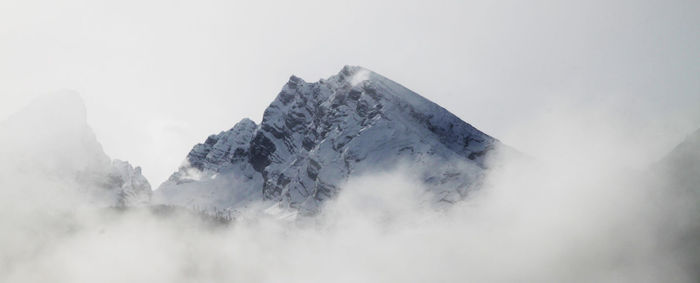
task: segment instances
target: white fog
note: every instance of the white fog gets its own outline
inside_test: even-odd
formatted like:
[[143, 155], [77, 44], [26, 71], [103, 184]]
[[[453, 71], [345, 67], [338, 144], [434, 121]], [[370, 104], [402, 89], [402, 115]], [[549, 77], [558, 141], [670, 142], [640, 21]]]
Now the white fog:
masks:
[[700, 32], [700, 2], [694, 0], [532, 1], [500, 0], [381, 1], [355, 0], [184, 1], [0, 0], [0, 283], [51, 282], [81, 283], [290, 282], [700, 282]]

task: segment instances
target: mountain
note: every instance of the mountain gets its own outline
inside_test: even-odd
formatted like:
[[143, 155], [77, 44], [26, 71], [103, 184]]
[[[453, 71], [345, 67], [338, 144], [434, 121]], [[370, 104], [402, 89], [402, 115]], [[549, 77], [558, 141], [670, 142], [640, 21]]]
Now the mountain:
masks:
[[323, 202], [335, 196], [348, 178], [368, 173], [391, 169], [403, 164], [415, 170], [418, 177], [430, 188], [435, 202], [448, 204], [463, 199], [469, 191], [478, 185], [486, 168], [486, 156], [500, 145], [499, 141], [478, 130], [438, 105], [395, 82], [362, 67], [346, 66], [336, 75], [311, 84], [293, 75], [266, 110], [260, 125], [245, 118], [230, 129], [208, 137], [203, 143], [195, 145], [180, 168], [154, 192], [155, 202], [204, 209], [220, 209], [237, 210], [259, 201], [275, 204], [282, 208], [309, 214], [317, 213]]
[[[0, 154], [3, 158], [0, 183], [5, 187], [17, 188], [23, 193], [35, 193], [39, 195], [55, 194], [52, 199], [67, 198], [69, 194], [86, 198], [88, 203], [105, 206], [142, 205], [150, 202], [151, 192], [150, 184], [142, 174], [139, 167], [135, 168], [126, 161], [113, 160], [106, 155], [86, 121], [86, 110], [80, 95], [70, 92], [62, 92], [39, 98], [22, 110], [0, 123]], [[64, 189], [63, 196], [58, 192], [60, 188]], [[51, 180], [44, 183], [38, 180]]]
[[659, 215], [659, 230], [663, 232], [665, 242], [673, 244], [664, 247], [665, 249], [673, 252], [679, 260], [678, 266], [694, 278], [700, 278], [700, 166], [700, 128], [693, 133], [689, 135], [663, 158], [652, 167], [648, 174], [654, 178], [649, 182], [659, 189], [649, 196], [654, 199]]
[[678, 145], [657, 164], [657, 169], [661, 170], [666, 178], [674, 183], [673, 187], [682, 189], [689, 192], [700, 194], [700, 163], [700, 128], [687, 137], [683, 142]]

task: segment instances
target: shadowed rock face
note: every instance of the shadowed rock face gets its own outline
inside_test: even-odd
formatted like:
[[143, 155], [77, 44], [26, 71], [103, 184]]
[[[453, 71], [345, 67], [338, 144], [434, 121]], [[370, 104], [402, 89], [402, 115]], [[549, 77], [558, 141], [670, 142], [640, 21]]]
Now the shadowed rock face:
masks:
[[[335, 76], [313, 83], [308, 83], [293, 75], [265, 111], [260, 126], [245, 118], [228, 131], [210, 137], [202, 144], [196, 145], [188, 156], [184, 166], [156, 191], [162, 202], [189, 206], [227, 208], [237, 209], [240, 199], [224, 201], [214, 200], [219, 196], [208, 189], [199, 189], [219, 178], [228, 178], [231, 187], [219, 189], [220, 194], [230, 195], [231, 191], [244, 190], [255, 192], [257, 198], [282, 204], [286, 207], [311, 213], [316, 212], [322, 202], [337, 195], [340, 187], [349, 177], [394, 167], [401, 161], [420, 167], [423, 180], [434, 188], [438, 201], [450, 203], [461, 199], [471, 187], [479, 182], [483, 170], [485, 155], [500, 144], [497, 140], [481, 132], [439, 106], [387, 78], [360, 67], [346, 66]], [[205, 191], [213, 194], [205, 198], [201, 196]]]

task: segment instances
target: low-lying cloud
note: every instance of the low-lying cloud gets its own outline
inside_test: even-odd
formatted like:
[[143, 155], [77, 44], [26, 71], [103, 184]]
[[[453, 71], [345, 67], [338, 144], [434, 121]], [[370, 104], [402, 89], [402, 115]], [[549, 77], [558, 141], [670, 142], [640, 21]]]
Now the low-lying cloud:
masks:
[[[0, 221], [4, 227], [0, 237], [0, 282], [381, 282], [697, 282], [695, 250], [698, 242], [697, 199], [695, 194], [676, 189], [656, 170], [633, 171], [626, 168], [626, 160], [617, 160], [615, 156], [590, 156], [586, 151], [575, 151], [583, 142], [569, 145], [574, 163], [561, 158], [501, 156], [492, 161], [493, 167], [482, 188], [450, 208], [436, 209], [426, 201], [426, 188], [408, 169], [362, 176], [349, 180], [338, 197], [327, 203], [321, 215], [296, 221], [280, 220], [260, 212], [243, 215], [228, 225], [204, 221], [198, 215], [178, 209], [163, 214], [148, 208], [118, 209], [81, 206], [78, 195], [71, 193], [72, 183], [46, 172], [33, 172], [12, 162], [2, 162]], [[626, 144], [610, 143], [611, 151]], [[605, 135], [598, 135], [598, 143], [605, 142]]]

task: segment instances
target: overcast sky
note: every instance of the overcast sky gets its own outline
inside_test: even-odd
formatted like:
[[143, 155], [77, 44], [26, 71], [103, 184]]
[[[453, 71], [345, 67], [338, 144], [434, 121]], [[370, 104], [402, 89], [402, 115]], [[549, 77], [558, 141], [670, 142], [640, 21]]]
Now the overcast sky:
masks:
[[[337, 73], [345, 64], [360, 65], [384, 75], [438, 103], [481, 130], [533, 156], [544, 149], [537, 144], [551, 130], [571, 131], [571, 138], [590, 138], [595, 145], [595, 137], [586, 136], [587, 127], [607, 127], [623, 140], [631, 140], [629, 152], [618, 153], [636, 157], [640, 164], [653, 162], [700, 125], [700, 0], [652, 1], [465, 1], [289, 1], [175, 0], [69, 1], [1, 0], [0, 11], [0, 120], [5, 118], [38, 96], [65, 89], [78, 91], [86, 101], [89, 122], [108, 155], [140, 165], [155, 188], [175, 170], [193, 145], [247, 117], [259, 122], [266, 106], [271, 102], [292, 73], [311, 82]], [[653, 152], [635, 152], [634, 140], [649, 142]], [[552, 125], [564, 113], [568, 114], [567, 123]]]

